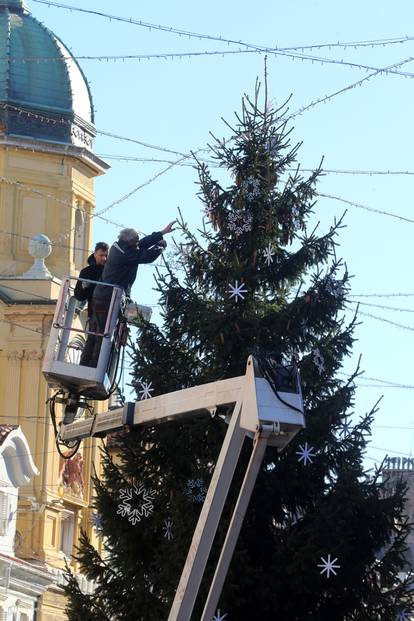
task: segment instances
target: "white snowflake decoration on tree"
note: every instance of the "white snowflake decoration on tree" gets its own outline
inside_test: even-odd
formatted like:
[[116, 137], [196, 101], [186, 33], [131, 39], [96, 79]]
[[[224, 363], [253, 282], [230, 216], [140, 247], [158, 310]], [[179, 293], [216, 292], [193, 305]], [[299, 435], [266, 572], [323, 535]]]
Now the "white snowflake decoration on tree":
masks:
[[252, 222], [253, 220], [252, 215], [247, 212], [242, 212], [234, 211], [229, 214], [228, 219], [228, 228], [236, 234], [236, 236], [239, 236], [246, 232], [252, 231]]
[[273, 250], [273, 246], [269, 243], [267, 247], [264, 252], [265, 261], [268, 266], [270, 266], [273, 262], [273, 256], [275, 255], [275, 251]]
[[222, 615], [220, 609], [218, 609], [216, 615], [214, 616], [212, 621], [223, 621], [226, 619], [227, 615], [227, 613], [226, 613]]
[[259, 197], [261, 192], [260, 191], [260, 180], [251, 175], [246, 178], [243, 182], [242, 186], [247, 199], [251, 201]]
[[308, 463], [313, 463], [313, 458], [314, 458], [316, 454], [314, 452], [314, 447], [310, 446], [309, 447], [307, 442], [306, 441], [304, 445], [299, 445], [299, 450], [295, 452], [299, 456], [298, 461], [301, 462], [303, 461], [303, 465], [305, 465], [305, 467]]
[[141, 394], [140, 400], [144, 400], [152, 398], [152, 397], [151, 393], [155, 390], [152, 388], [152, 382], [140, 382], [141, 386], [142, 386], [142, 390], [139, 391], [140, 396]]
[[169, 518], [164, 521], [163, 531], [164, 529], [164, 538], [165, 538], [169, 541], [173, 539], [173, 530], [172, 532], [173, 526], [173, 521]]
[[188, 480], [185, 492], [188, 498], [193, 502], [200, 502], [200, 503], [204, 502], [206, 496], [207, 490], [205, 486], [204, 481], [200, 478], [196, 479], [192, 479]]
[[344, 438], [349, 435], [352, 431], [352, 429], [350, 423], [349, 423], [347, 418], [346, 418], [341, 425], [339, 429], [339, 435], [343, 438]]
[[321, 558], [322, 563], [317, 565], [320, 569], [321, 568], [320, 574], [322, 575], [326, 572], [326, 576], [329, 580], [331, 573], [336, 576], [337, 574], [336, 569], [340, 569], [340, 565], [335, 563], [338, 561], [338, 558], [333, 558], [335, 559], [331, 560], [331, 556], [329, 553], [327, 560], [322, 557]]
[[156, 492], [153, 490], [148, 490], [142, 485], [135, 485], [128, 489], [121, 489], [119, 495], [122, 502], [118, 506], [117, 514], [119, 514], [123, 517], [128, 517], [128, 519], [134, 526], [141, 521], [142, 517], [148, 517], [153, 513], [154, 507], [153, 502]]
[[239, 298], [244, 300], [245, 299], [244, 294], [246, 294], [248, 290], [245, 287], [244, 283], [242, 282], [240, 283], [236, 280], [234, 285], [229, 285], [230, 298], [235, 298], [236, 303], [237, 303]]
[[319, 349], [317, 347], [313, 352], [313, 361], [317, 368], [320, 375], [325, 371], [325, 361]]
[[332, 277], [328, 277], [326, 281], [326, 289], [331, 295], [337, 299], [343, 297], [346, 292], [346, 288], [343, 282], [338, 280], [333, 279]]
[[408, 611], [404, 609], [405, 610], [401, 610], [397, 613], [396, 620], [397, 621], [410, 621], [411, 615]]

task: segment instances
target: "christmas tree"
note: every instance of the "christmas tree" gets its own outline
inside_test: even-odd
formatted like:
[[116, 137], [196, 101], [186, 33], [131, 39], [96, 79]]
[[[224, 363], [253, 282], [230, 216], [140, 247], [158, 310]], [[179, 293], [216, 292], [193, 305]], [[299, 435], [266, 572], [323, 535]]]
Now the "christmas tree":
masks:
[[[350, 278], [336, 251], [341, 220], [321, 235], [309, 223], [317, 209], [315, 198], [320, 168], [305, 179], [296, 161], [300, 144], [291, 148], [287, 108], [274, 109], [268, 102], [266, 83], [262, 103], [259, 83], [252, 99], [245, 96], [234, 126], [227, 125], [231, 138], [210, 145], [221, 171], [218, 181], [205, 162], [196, 160], [205, 225], [196, 233], [180, 218], [181, 238], [176, 244], [175, 260], [159, 270], [157, 280], [163, 324], [143, 323], [133, 354], [137, 398], [147, 398], [203, 383], [244, 374], [247, 357], [252, 353], [272, 353], [282, 362], [297, 361], [301, 374], [307, 426], [282, 453], [268, 447], [220, 601], [220, 617], [230, 621], [249, 619], [383, 621], [408, 618], [412, 607], [410, 578], [403, 579], [405, 540], [410, 529], [404, 517], [404, 487], [401, 483], [390, 489], [380, 472], [366, 472], [363, 461], [376, 408], [351, 422], [357, 372], [346, 380], [338, 379], [338, 372], [352, 348], [356, 320], [346, 323], [344, 313]], [[84, 534], [78, 556], [83, 572], [98, 585], [93, 596], [83, 594], [71, 574], [67, 586], [69, 618], [75, 621], [118, 620], [166, 621], [198, 517], [226, 429], [221, 417], [207, 415], [193, 420], [133, 430], [121, 437], [116, 462], [106, 450], [103, 476], [96, 478], [95, 508], [106, 551], [102, 558]], [[232, 488], [192, 619], [199, 619], [236, 494]]]

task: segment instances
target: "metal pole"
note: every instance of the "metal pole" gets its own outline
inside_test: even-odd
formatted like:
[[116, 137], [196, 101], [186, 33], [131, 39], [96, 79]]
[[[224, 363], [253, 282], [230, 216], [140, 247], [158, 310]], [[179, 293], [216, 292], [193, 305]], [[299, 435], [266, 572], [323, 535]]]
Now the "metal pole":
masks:
[[267, 438], [260, 435], [256, 435], [252, 452], [238, 498], [228, 530], [227, 534], [212, 582], [203, 613], [200, 621], [211, 621], [215, 613], [233, 555], [244, 519], [246, 513], [267, 445]]
[[167, 621], [190, 621], [191, 616], [221, 515], [231, 482], [239, 457], [245, 436], [245, 432], [240, 426], [240, 418], [242, 403], [241, 396], [235, 407], [220, 453], [207, 494], [196, 528], [170, 613]]
[[73, 320], [77, 304], [77, 300], [73, 297], [70, 297], [66, 312], [60, 345], [57, 360], [63, 362], [65, 361], [67, 352], [67, 348], [71, 334]]

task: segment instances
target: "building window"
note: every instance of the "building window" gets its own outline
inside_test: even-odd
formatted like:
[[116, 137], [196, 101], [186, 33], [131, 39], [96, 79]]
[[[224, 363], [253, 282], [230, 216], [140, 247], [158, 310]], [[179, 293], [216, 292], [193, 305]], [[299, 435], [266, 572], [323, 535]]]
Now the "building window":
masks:
[[61, 516], [60, 541], [60, 550], [67, 558], [72, 558], [72, 553], [74, 544], [75, 526], [75, 514], [70, 511], [64, 511]]
[[8, 516], [9, 502], [8, 495], [4, 492], [0, 492], [0, 536], [5, 536], [7, 532], [8, 521], [9, 515]]
[[76, 210], [75, 217], [75, 227], [74, 260], [75, 266], [78, 272], [84, 267], [84, 261], [86, 245], [86, 221], [84, 209], [79, 206]]
[[19, 621], [19, 615], [16, 606], [12, 606], [8, 608], [7, 615], [6, 617], [7, 621]]

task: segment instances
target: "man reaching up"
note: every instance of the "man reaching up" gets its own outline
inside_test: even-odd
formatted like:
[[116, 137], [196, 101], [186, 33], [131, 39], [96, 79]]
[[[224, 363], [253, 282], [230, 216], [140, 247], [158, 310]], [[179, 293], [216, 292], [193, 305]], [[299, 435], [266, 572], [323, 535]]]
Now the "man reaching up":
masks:
[[[123, 229], [120, 233], [117, 241], [111, 247], [101, 278], [101, 282], [117, 286], [123, 289], [127, 296], [130, 295], [132, 286], [135, 281], [139, 264], [152, 263], [158, 258], [167, 245], [162, 236], [173, 231], [174, 220], [162, 230], [140, 239], [136, 229]], [[92, 314], [90, 325], [90, 330], [100, 334], [104, 333], [109, 307], [113, 291], [112, 287], [102, 284], [96, 286], [91, 300]], [[89, 359], [82, 358], [81, 364], [94, 367], [97, 365], [102, 340], [102, 336], [89, 335], [87, 344], [93, 339], [93, 351]]]

